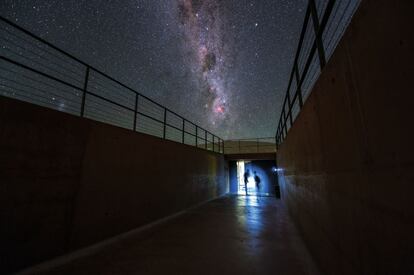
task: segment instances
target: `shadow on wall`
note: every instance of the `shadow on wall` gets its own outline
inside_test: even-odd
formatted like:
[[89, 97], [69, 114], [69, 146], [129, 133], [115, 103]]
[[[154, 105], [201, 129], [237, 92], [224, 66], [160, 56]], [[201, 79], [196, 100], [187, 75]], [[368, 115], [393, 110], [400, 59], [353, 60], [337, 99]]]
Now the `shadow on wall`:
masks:
[[97, 122], [0, 96], [0, 274], [6, 274], [101, 241], [144, 225], [221, 195], [228, 192], [228, 184], [224, 156], [216, 153]]

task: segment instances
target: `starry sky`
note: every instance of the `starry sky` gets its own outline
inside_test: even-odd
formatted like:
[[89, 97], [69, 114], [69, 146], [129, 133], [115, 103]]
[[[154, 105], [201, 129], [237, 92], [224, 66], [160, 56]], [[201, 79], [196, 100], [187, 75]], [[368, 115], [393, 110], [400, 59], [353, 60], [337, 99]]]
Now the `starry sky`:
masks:
[[86, 0], [2, 0], [0, 4], [0, 14], [126, 84], [224, 139], [235, 138], [268, 137], [274, 136], [298, 40], [307, 1], [303, 0], [127, 0], [120, 1]]

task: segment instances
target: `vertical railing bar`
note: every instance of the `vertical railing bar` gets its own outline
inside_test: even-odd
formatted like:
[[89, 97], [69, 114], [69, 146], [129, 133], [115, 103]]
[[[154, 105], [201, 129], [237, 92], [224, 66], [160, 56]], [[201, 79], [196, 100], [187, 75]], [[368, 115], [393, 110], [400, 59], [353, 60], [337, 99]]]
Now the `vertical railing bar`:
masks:
[[196, 146], [198, 149], [198, 127], [196, 124]]
[[166, 139], [166, 124], [167, 114], [167, 110], [168, 109], [164, 108], [164, 123], [163, 128], [164, 126], [163, 133], [163, 139]]
[[85, 77], [83, 91], [81, 107], [80, 117], [84, 117], [85, 106], [86, 100], [86, 95], [88, 87], [89, 77], [90, 67], [88, 66], [86, 66]]
[[288, 132], [287, 125], [287, 120], [284, 125], [285, 131], [285, 132], [286, 137]]
[[218, 152], [221, 153], [221, 140], [219, 137], [218, 142]]
[[291, 108], [292, 110], [292, 106], [290, 96], [290, 91], [288, 90], [287, 96], [288, 104], [288, 108], [289, 112], [288, 115], [290, 119], [290, 123], [292, 127], [293, 124], [292, 115]]
[[315, 3], [315, 0], [309, 0], [309, 4], [311, 12], [314, 29], [315, 35], [315, 41], [318, 49], [318, 53], [320, 64], [321, 71], [323, 69], [326, 64], [326, 60], [324, 48], [322, 40], [322, 34], [320, 31], [320, 24]]
[[[135, 94], [135, 104], [134, 108], [127, 108], [102, 96], [95, 96], [128, 110], [134, 113], [133, 125], [132, 130], [137, 132], [138, 123], [142, 123], [137, 116], [140, 114], [139, 105], [143, 99], [143, 98], [156, 105], [164, 109], [163, 134], [163, 138], [166, 139], [167, 133], [166, 134], [167, 126], [167, 112], [176, 115], [182, 119], [182, 143], [185, 143], [185, 129], [187, 121], [186, 119], [147, 97], [137, 92], [133, 89], [104, 73], [58, 48], [52, 44], [41, 38], [24, 29], [10, 21], [0, 16], [0, 20], [3, 21], [33, 38], [42, 45], [46, 45], [69, 58], [70, 61], [75, 61], [84, 66], [85, 70], [83, 88], [73, 85], [62, 80], [55, 78], [52, 76], [39, 72], [40, 73], [45, 76], [56, 80], [70, 86], [83, 91], [80, 106], [80, 117], [84, 117], [86, 111], [86, 100], [87, 94], [91, 95], [93, 91], [88, 91], [88, 87], [91, 85], [90, 80], [92, 70], [95, 76], [96, 72], [111, 81], [127, 89]], [[210, 133], [208, 133], [212, 136], [213, 142], [213, 151], [224, 151], [224, 141], [218, 137]], [[188, 122], [196, 126], [196, 146], [198, 146], [198, 126], [191, 122]], [[208, 146], [207, 131], [205, 131], [205, 148], [207, 149]], [[161, 122], [159, 119], [153, 119], [156, 121]], [[177, 128], [171, 125], [170, 128]], [[214, 143], [218, 141], [217, 145]]]
[[[303, 84], [309, 71], [310, 66], [312, 63], [313, 58], [316, 53], [317, 46], [315, 40], [314, 42], [311, 49], [307, 60], [303, 71], [302, 74], [299, 79], [300, 79], [298, 86], [301, 88], [302, 88], [302, 84]], [[299, 74], [298, 75], [299, 77]]]
[[134, 125], [133, 130], [136, 131], [137, 124], [137, 120], [138, 106], [138, 100], [139, 94], [137, 93], [135, 93], [136, 96], [135, 101], [135, 105], [134, 120]]
[[[304, 39], [306, 31], [310, 16], [310, 8], [308, 3], [303, 26], [301, 32], [299, 41], [297, 49], [294, 60], [294, 65], [295, 63], [297, 67], [297, 64], [300, 54], [302, 50], [302, 46]], [[287, 93], [288, 93], [290, 88], [291, 82], [293, 79], [294, 72], [294, 68], [293, 67], [289, 81], [289, 83]], [[284, 103], [282, 104], [284, 105], [287, 99], [285, 95]]]
[[185, 141], [185, 120], [186, 119], [182, 118], [182, 142], [184, 145]]
[[[296, 65], [299, 58], [300, 53], [302, 49], [302, 46], [304, 39], [308, 23], [310, 16], [310, 8], [308, 3], [307, 8], [305, 14], [304, 22], [303, 23], [301, 32], [298, 45], [297, 48], [294, 60], [294, 64]], [[279, 133], [280, 139], [279, 137], [279, 142], [281, 142], [283, 132], [283, 128], [281, 128], [282, 124], [281, 125], [282, 117], [283, 116], [280, 116], [278, 130], [279, 128]], [[289, 82], [288, 88], [290, 88], [290, 84], [292, 77], [295, 72], [294, 73], [294, 69], [292, 69], [291, 76]], [[284, 101], [286, 101], [286, 96], [285, 99]], [[289, 91], [290, 90], [286, 91], [289, 92]]]
[[276, 144], [277, 146], [278, 141], [279, 131], [279, 127], [276, 132], [275, 138]]
[[294, 61], [294, 64], [297, 64], [300, 54], [301, 53], [304, 40], [308, 23], [309, 23], [310, 14], [311, 12], [309, 4], [308, 3], [303, 26], [301, 32], [297, 50]]
[[205, 133], [205, 150], [208, 150], [207, 141], [207, 131], [203, 129]]
[[217, 141], [218, 145], [217, 143], [218, 147], [217, 151], [218, 149], [218, 153], [220, 153], [221, 147], [221, 141], [219, 137], [218, 139], [218, 143]]
[[324, 31], [331, 14], [336, 1], [337, 0], [330, 0], [327, 5], [324, 15], [320, 23], [320, 28], [321, 38]]
[[296, 65], [294, 65], [297, 84], [297, 89], [296, 91], [299, 102], [300, 111], [302, 109], [303, 105], [303, 100], [302, 95], [301, 84], [300, 80], [299, 71], [297, 63], [294, 64]]
[[281, 136], [280, 135], [280, 131], [281, 133], [280, 127], [281, 123], [281, 119], [280, 119], [278, 124], [277, 131], [277, 135]]

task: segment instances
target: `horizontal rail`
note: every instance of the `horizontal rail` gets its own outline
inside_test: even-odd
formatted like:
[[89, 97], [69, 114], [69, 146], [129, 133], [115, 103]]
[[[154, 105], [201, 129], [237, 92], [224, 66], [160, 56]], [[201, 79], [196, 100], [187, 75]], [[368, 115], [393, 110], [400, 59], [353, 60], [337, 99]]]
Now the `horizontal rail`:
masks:
[[[178, 114], [112, 77], [86, 63], [49, 42], [12, 22], [0, 15], [0, 21], [7, 33], [12, 35], [19, 32], [32, 38], [22, 38], [23, 35], [13, 35], [14, 39], [30, 44], [21, 46], [18, 42], [7, 39], [1, 39], [0, 50], [0, 61], [8, 66], [14, 66], [21, 69], [15, 70], [8, 70], [0, 76], [0, 94], [18, 99], [22, 98], [26, 101], [35, 104], [42, 102], [42, 106], [111, 124], [159, 137], [158, 125], [162, 125], [163, 131], [162, 135], [164, 139], [172, 140], [199, 148], [219, 153], [223, 153], [224, 148], [222, 139]], [[59, 62], [65, 62], [65, 57], [83, 67], [83, 72], [76, 70], [76, 75], [80, 80], [69, 77], [66, 73], [67, 69], [63, 67], [59, 68]], [[38, 53], [23, 46], [34, 46], [29, 43], [37, 43], [48, 48], [38, 47], [37, 50], [46, 52], [56, 59], [50, 60]], [[24, 79], [36, 79], [37, 80], [24, 85], [24, 89], [15, 87], [20, 83], [24, 83]], [[175, 124], [168, 122], [167, 114], [173, 115], [178, 122]], [[182, 134], [173, 136], [166, 132], [170, 128]], [[62, 86], [78, 91], [75, 95], [65, 90]], [[164, 119], [156, 119], [156, 114], [162, 110]], [[189, 132], [185, 125], [191, 125], [195, 128], [193, 132]], [[91, 72], [102, 76], [91, 80]], [[147, 104], [139, 105], [141, 99], [145, 99]], [[131, 97], [131, 107], [125, 105], [128, 101]], [[20, 52], [12, 51], [12, 47], [17, 47]], [[148, 119], [146, 123], [137, 117]], [[109, 86], [105, 86], [105, 82], [114, 84]], [[91, 90], [91, 81], [94, 81], [92, 92]], [[199, 132], [204, 132], [204, 136], [199, 136]], [[125, 97], [119, 97], [122, 91]], [[28, 78], [27, 74], [36, 76]], [[58, 54], [52, 54], [54, 49]], [[101, 78], [102, 82], [95, 82]], [[78, 82], [83, 83], [80, 88]], [[103, 102], [108, 105], [104, 108]], [[67, 63], [75, 66], [72, 62]], [[198, 145], [204, 144], [203, 148]], [[14, 93], [9, 91], [14, 89]], [[78, 108], [78, 112], [73, 111]], [[77, 82], [76, 86], [73, 81]]]
[[266, 137], [264, 138], [242, 139], [233, 139], [224, 141], [224, 154], [238, 154], [261, 153], [276, 153], [276, 141], [274, 137]]
[[[340, 10], [338, 6], [342, 4], [346, 1], [327, 0], [325, 1], [319, 0], [308, 0], [308, 2], [295, 56], [292, 69], [289, 78], [287, 88], [283, 102], [277, 126], [275, 138], [277, 148], [283, 142], [296, 117], [302, 108], [304, 99], [304, 92], [309, 93], [316, 79], [308, 78], [313, 62], [314, 57], [317, 55], [319, 62], [319, 70], [322, 71], [326, 64], [329, 54], [326, 53], [326, 45], [324, 45], [324, 37], [326, 29], [329, 23], [337, 25], [328, 44], [330, 44], [333, 38], [337, 35], [338, 31], [343, 31], [352, 16], [359, 4], [360, 0], [349, 0], [343, 11], [343, 15], [347, 14], [349, 18], [345, 18], [341, 16], [339, 22], [333, 22], [332, 13], [336, 5], [336, 11]], [[322, 9], [322, 16], [318, 15], [319, 6], [323, 7], [326, 2], [325, 10]], [[300, 62], [301, 57], [304, 52], [304, 48], [310, 49], [308, 53], [303, 54], [304, 62]], [[296, 84], [296, 88], [292, 97], [290, 93], [295, 80]], [[306, 39], [306, 35], [313, 34], [310, 39], [310, 44]], [[343, 30], [337, 30], [341, 23], [344, 28]], [[303, 69], [301, 72], [299, 67], [304, 63]], [[317, 65], [313, 75], [318, 72]], [[330, 48], [330, 55], [335, 48]], [[294, 113], [295, 106], [297, 106], [297, 113]], [[311, 27], [308, 33], [308, 26]], [[336, 37], [339, 41], [340, 36]], [[308, 82], [307, 88], [305, 82]], [[312, 19], [312, 24], [309, 23]]]

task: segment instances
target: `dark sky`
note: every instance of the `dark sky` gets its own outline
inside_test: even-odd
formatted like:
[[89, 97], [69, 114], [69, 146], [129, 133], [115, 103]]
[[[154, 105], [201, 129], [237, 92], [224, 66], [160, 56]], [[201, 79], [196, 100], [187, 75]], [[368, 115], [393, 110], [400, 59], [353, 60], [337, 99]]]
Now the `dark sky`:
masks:
[[0, 5], [0, 14], [24, 27], [137, 90], [223, 138], [241, 138], [274, 136], [284, 94], [304, 15], [306, 0], [134, 0], [112, 1], [90, 0], [41, 0], [35, 1], [1, 0]]

